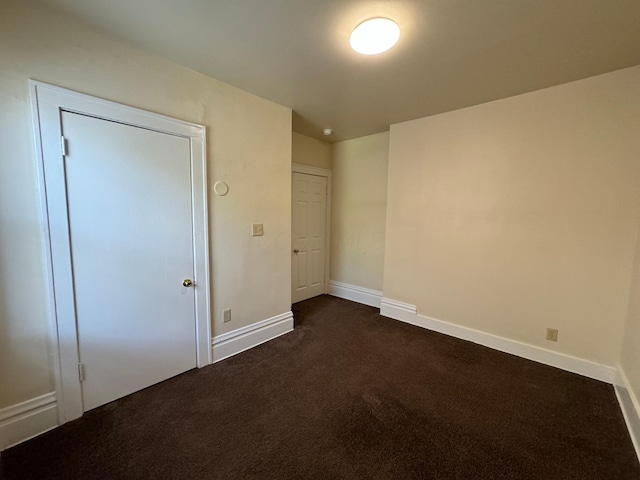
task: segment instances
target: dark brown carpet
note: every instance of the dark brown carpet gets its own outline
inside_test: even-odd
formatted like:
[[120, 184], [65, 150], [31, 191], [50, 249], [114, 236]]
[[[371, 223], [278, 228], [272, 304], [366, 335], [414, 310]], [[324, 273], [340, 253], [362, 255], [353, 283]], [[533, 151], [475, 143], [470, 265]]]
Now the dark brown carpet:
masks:
[[376, 309], [326, 296], [295, 304], [296, 331], [208, 368], [194, 370], [88, 413], [84, 417], [2, 453], [3, 472], [8, 479], [363, 479], [618, 479], [640, 479], [640, 468], [612, 386], [378, 316]]

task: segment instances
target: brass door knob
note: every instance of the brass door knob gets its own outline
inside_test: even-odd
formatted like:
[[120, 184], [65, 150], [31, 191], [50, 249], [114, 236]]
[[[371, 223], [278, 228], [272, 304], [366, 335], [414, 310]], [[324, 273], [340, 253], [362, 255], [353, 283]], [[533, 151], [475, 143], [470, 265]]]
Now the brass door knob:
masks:
[[299, 250], [298, 249], [294, 249], [293, 252], [293, 253], [298, 254], [299, 252]]
[[193, 286], [193, 283], [191, 279], [185, 279], [182, 284], [183, 284], [184, 287], [189, 287]]

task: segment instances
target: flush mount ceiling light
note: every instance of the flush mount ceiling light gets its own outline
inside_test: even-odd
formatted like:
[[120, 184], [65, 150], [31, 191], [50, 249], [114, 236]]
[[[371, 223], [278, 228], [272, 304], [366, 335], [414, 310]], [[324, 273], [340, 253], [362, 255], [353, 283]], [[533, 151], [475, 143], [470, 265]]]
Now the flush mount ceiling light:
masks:
[[400, 30], [397, 24], [390, 19], [377, 17], [369, 19], [359, 24], [353, 31], [350, 38], [350, 42], [351, 46], [356, 52], [367, 55], [373, 55], [381, 53], [389, 49], [397, 43], [400, 35]]

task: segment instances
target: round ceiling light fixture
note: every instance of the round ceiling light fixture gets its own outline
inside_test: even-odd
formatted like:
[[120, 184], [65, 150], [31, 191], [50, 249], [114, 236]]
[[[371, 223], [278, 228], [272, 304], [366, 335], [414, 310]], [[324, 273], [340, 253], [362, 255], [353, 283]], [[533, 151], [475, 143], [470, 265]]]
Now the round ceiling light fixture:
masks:
[[366, 20], [358, 25], [353, 31], [350, 38], [350, 46], [357, 52], [366, 55], [375, 55], [383, 52], [389, 49], [397, 43], [400, 35], [400, 30], [397, 24], [388, 18], [377, 17]]

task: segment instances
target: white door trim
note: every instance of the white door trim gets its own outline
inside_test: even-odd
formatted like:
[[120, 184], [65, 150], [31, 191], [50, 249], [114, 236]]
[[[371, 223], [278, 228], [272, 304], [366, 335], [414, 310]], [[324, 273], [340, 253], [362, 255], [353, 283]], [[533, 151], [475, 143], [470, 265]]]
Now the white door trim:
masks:
[[72, 276], [68, 218], [66, 204], [66, 187], [63, 165], [61, 115], [63, 110], [188, 138], [190, 142], [192, 195], [192, 212], [194, 264], [195, 296], [197, 366], [201, 367], [211, 363], [210, 291], [206, 157], [206, 127], [86, 95], [29, 79], [29, 85], [34, 131], [45, 244], [45, 254], [50, 300], [51, 346], [58, 412], [58, 418], [60, 425], [83, 415], [82, 393], [78, 372], [79, 358]]
[[331, 225], [331, 187], [332, 170], [292, 163], [292, 173], [300, 173], [324, 177], [327, 179], [327, 192], [326, 211], [325, 234], [325, 260], [324, 283], [324, 292], [326, 295], [329, 291], [330, 258]]

